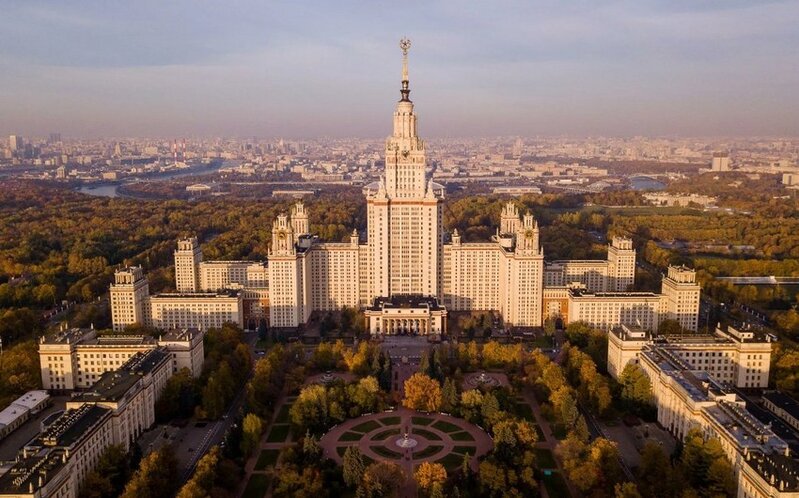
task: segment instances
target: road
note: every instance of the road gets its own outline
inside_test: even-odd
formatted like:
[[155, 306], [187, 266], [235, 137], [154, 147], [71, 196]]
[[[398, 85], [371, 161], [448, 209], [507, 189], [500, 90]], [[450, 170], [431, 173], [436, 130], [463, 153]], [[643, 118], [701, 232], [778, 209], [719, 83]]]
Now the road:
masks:
[[[208, 422], [201, 432], [193, 434], [189, 441], [184, 440], [176, 451], [180, 452], [187, 451], [192, 455], [189, 459], [187, 465], [183, 468], [180, 479], [181, 484], [185, 483], [191, 476], [198, 462], [213, 446], [221, 443], [224, 439], [226, 434], [236, 420], [236, 416], [244, 405], [246, 390], [246, 381], [245, 381], [222, 419], [217, 421]], [[254, 363], [257, 359], [254, 348], [258, 335], [254, 332], [244, 332], [245, 342], [249, 345]], [[248, 379], [252, 377], [253, 371], [248, 374]], [[185, 448], [189, 444], [197, 445]]]

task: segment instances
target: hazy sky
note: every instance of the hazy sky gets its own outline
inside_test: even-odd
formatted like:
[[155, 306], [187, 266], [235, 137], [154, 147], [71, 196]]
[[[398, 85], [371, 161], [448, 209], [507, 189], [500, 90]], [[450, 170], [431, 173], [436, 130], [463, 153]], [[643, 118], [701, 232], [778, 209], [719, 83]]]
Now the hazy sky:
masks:
[[400, 63], [399, 39], [405, 35], [413, 41], [410, 57], [411, 97], [420, 116], [420, 132], [426, 136], [523, 135], [799, 135], [799, 1], [688, 0], [572, 1], [327, 1], [214, 1], [198, 0], [41, 2], [32, 0], [0, 1], [0, 134], [42, 135], [55, 130], [67, 136], [273, 136], [296, 137], [339, 136], [381, 137], [389, 134], [390, 114], [399, 95]]

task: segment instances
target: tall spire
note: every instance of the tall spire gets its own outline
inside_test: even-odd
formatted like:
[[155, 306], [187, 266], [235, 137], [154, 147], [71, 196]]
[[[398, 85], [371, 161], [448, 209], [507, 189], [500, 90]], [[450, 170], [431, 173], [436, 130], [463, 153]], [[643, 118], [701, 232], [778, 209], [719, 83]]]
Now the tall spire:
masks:
[[409, 95], [410, 92], [409, 87], [408, 64], [408, 52], [411, 46], [411, 42], [406, 38], [401, 38], [399, 45], [402, 51], [403, 55], [402, 76], [401, 101], [410, 102]]

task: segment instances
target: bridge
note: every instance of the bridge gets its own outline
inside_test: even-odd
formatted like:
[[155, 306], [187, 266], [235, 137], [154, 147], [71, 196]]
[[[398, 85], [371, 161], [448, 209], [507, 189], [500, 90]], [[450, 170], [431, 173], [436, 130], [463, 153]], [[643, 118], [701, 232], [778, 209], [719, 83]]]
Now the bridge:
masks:
[[799, 284], [799, 277], [783, 276], [745, 276], [741, 277], [716, 277], [717, 280], [726, 281], [731, 283], [734, 285], [782, 285]]

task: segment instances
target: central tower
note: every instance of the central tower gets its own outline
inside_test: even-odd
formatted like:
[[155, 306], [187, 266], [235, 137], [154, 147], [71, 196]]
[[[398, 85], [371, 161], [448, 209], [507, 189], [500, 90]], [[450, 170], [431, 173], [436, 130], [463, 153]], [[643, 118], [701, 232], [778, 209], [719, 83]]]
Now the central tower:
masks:
[[374, 297], [412, 294], [440, 297], [442, 245], [441, 202], [444, 188], [428, 179], [426, 169], [425, 144], [417, 134], [417, 121], [410, 95], [408, 65], [409, 40], [403, 38], [400, 42], [402, 61], [401, 97], [394, 112], [392, 134], [386, 139], [385, 160], [385, 175], [367, 195], [368, 223], [368, 241], [372, 267], [371, 278]]

